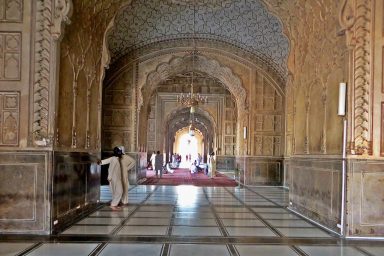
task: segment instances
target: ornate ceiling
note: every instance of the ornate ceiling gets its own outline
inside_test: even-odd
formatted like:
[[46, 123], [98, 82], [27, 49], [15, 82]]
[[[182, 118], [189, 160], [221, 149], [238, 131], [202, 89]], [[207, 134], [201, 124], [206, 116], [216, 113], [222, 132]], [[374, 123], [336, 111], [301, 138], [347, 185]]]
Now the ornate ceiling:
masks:
[[[111, 32], [108, 39], [113, 61], [135, 49], [153, 43], [170, 40], [192, 38], [194, 33], [199, 39], [216, 40], [235, 45], [258, 56], [268, 62], [285, 77], [287, 73], [287, 59], [289, 51], [289, 41], [282, 32], [282, 25], [277, 18], [270, 14], [259, 0], [205, 1], [197, 0], [195, 8], [190, 0], [133, 0], [131, 4], [122, 9], [115, 19], [116, 26]], [[195, 15], [195, 34], [193, 23]], [[197, 12], [194, 16], [194, 8]]]

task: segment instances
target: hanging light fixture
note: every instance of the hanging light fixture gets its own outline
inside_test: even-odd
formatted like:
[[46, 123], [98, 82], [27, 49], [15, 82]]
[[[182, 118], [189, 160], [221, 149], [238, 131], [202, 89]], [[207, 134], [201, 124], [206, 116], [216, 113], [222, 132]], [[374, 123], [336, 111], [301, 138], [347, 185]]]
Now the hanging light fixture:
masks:
[[[194, 108], [200, 104], [204, 104], [208, 102], [208, 100], [207, 96], [203, 96], [200, 94], [195, 94], [194, 90], [194, 77], [195, 59], [198, 52], [197, 49], [195, 40], [196, 36], [195, 26], [196, 20], [196, 8], [195, 1], [193, 1], [193, 45], [194, 48], [192, 52], [191, 51], [192, 63], [191, 86], [190, 84], [191, 89], [190, 93], [185, 93], [187, 94], [181, 93], [181, 94], [177, 96], [177, 102], [181, 104], [190, 108], [190, 112], [191, 114], [195, 112], [197, 110]], [[193, 125], [193, 119], [190, 121], [192, 121], [191, 125]]]

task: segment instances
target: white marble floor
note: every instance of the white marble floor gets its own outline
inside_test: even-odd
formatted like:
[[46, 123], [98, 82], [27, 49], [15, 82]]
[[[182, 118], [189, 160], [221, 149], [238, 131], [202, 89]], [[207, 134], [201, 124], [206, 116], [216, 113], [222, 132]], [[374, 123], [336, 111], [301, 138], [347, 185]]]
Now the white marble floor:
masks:
[[[384, 242], [346, 242], [335, 235], [311, 223], [286, 209], [288, 193], [283, 188], [275, 187], [232, 188], [181, 186], [135, 186], [129, 191], [130, 205], [114, 212], [106, 205], [76, 223], [51, 239], [27, 241], [0, 241], [0, 255], [52, 255], [56, 256], [65, 255], [146, 255], [172, 256], [187, 255], [239, 255], [244, 256], [253, 255], [280, 256], [299, 255], [323, 256], [350, 255], [384, 255]], [[103, 193], [104, 199], [108, 201], [108, 193]]]

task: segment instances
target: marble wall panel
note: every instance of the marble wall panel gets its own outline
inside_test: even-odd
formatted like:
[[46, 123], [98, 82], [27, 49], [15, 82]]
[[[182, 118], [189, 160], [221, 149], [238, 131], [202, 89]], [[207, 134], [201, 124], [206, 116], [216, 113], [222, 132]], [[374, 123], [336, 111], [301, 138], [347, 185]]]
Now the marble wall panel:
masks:
[[100, 166], [96, 165], [96, 161], [99, 156], [91, 154], [78, 152], [55, 152], [54, 161], [52, 201], [52, 220], [55, 224], [53, 228], [55, 230], [61, 229], [70, 224], [80, 215], [88, 212], [96, 207], [100, 197]]
[[384, 161], [354, 160], [350, 160], [348, 163], [348, 181], [347, 188], [348, 194], [347, 213], [348, 231], [347, 235], [352, 236], [384, 236]]
[[329, 159], [317, 158], [309, 156], [305, 158], [291, 158], [286, 166], [288, 167], [290, 188], [290, 193], [289, 197], [290, 201], [290, 208], [327, 227], [337, 232], [340, 232], [336, 225], [340, 222], [341, 200], [341, 159]]
[[257, 185], [279, 185], [279, 186], [283, 184], [283, 172], [282, 163], [283, 163], [281, 158], [259, 157], [252, 157], [236, 157], [236, 166], [243, 170], [243, 174], [241, 178], [243, 183], [250, 186]]
[[216, 166], [218, 170], [233, 170], [235, 167], [235, 157], [231, 156], [216, 156]]
[[49, 234], [49, 223], [50, 213], [48, 189], [51, 183], [49, 179], [49, 169], [50, 155], [46, 152], [0, 152], [0, 196], [1, 200], [0, 207], [0, 233], [22, 233]]

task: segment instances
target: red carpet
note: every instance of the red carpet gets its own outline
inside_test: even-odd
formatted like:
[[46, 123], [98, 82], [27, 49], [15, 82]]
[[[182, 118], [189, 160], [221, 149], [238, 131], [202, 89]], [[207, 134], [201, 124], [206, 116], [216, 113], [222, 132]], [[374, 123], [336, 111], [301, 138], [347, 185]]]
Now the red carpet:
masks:
[[229, 178], [221, 173], [217, 173], [215, 177], [211, 179], [211, 178], [201, 172], [191, 175], [189, 169], [178, 168], [180, 169], [174, 169], [174, 173], [163, 174], [161, 179], [156, 177], [154, 171], [147, 170], [147, 179], [139, 184], [144, 185], [185, 185], [206, 186], [234, 187], [238, 185], [234, 180]]

